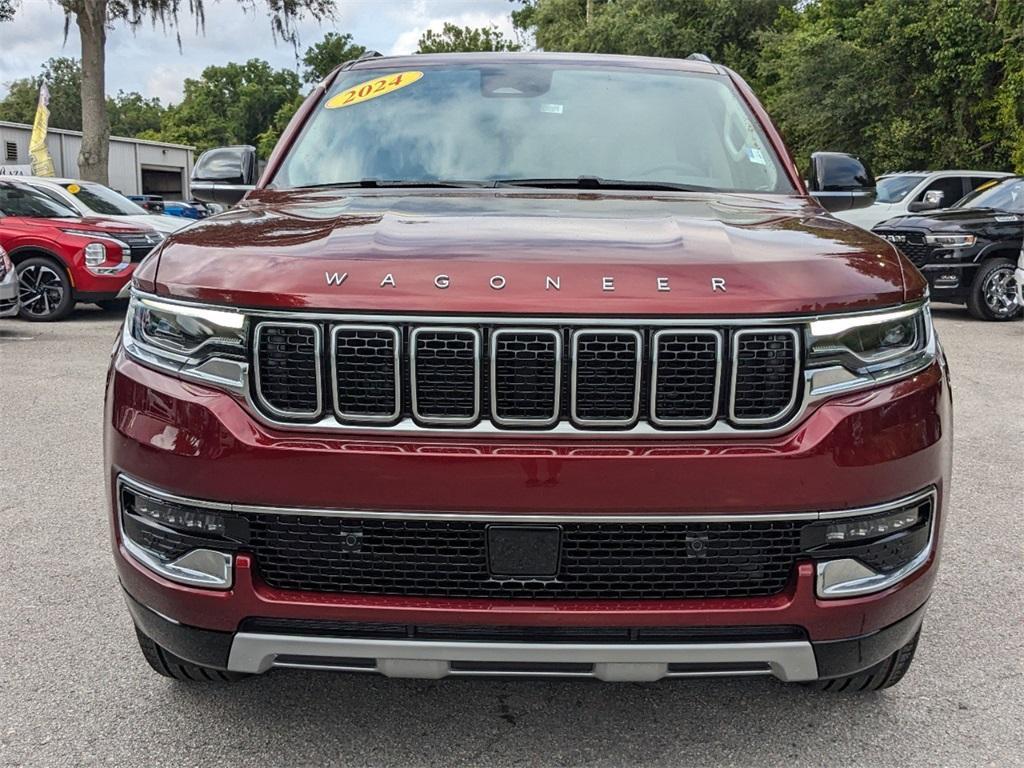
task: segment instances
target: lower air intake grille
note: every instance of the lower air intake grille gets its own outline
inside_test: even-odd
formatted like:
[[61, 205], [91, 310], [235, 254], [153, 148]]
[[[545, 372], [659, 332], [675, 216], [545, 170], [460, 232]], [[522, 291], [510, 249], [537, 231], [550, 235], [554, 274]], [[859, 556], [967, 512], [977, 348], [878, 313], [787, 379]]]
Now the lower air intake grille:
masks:
[[784, 415], [793, 405], [797, 396], [796, 387], [799, 371], [797, 347], [798, 341], [796, 331], [786, 329], [780, 330], [750, 331], [746, 330], [737, 332], [734, 337], [735, 352], [732, 415], [734, 421], [753, 423], [775, 421]]
[[543, 579], [495, 577], [488, 572], [487, 522], [402, 520], [300, 515], [249, 514], [252, 550], [260, 576], [272, 587], [315, 592], [453, 597], [595, 599], [671, 599], [763, 596], [779, 593], [787, 583], [800, 549], [801, 521], [701, 523], [562, 523], [562, 552], [557, 577]]
[[321, 409], [320, 358], [319, 328], [314, 325], [294, 323], [262, 323], [256, 328], [257, 386], [260, 401], [275, 415], [304, 418], [319, 416]]

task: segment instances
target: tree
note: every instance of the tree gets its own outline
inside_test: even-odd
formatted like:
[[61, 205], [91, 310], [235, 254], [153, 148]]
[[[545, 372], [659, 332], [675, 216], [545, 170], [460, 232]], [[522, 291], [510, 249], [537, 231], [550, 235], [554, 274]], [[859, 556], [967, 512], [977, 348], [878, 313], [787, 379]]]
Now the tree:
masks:
[[49, 106], [50, 114], [49, 122], [52, 127], [78, 131], [82, 127], [80, 94], [82, 76], [79, 61], [70, 58], [58, 57], [49, 59], [43, 65], [39, 76], [16, 80], [8, 84], [8, 94], [0, 103], [0, 120], [31, 124], [36, 113], [40, 88], [45, 82], [50, 94]]
[[514, 41], [506, 39], [503, 33], [494, 26], [478, 28], [461, 27], [447, 21], [439, 34], [429, 29], [422, 35], [418, 43], [418, 53], [432, 53], [510, 51], [517, 51], [521, 49], [520, 45]]
[[[136, 27], [148, 19], [166, 29], [176, 29], [182, 9], [194, 17], [200, 29], [204, 22], [205, 0], [142, 0], [55, 0], [65, 12], [65, 33], [75, 24], [80, 34], [82, 55], [81, 108], [83, 137], [78, 163], [81, 176], [85, 179], [107, 183], [110, 127], [105, 92], [105, 48], [107, 29], [120, 22]], [[296, 38], [294, 22], [307, 14], [319, 19], [331, 16], [336, 0], [264, 0], [274, 36], [295, 44]], [[18, 9], [11, 0], [0, 0], [0, 20], [10, 19]], [[258, 0], [243, 0], [241, 8], [253, 11], [259, 4]]]
[[196, 146], [201, 151], [215, 146], [233, 144], [258, 144], [261, 135], [286, 105], [293, 109], [300, 96], [299, 76], [291, 70], [274, 70], [265, 60], [253, 59], [243, 64], [230, 63], [225, 66], [208, 66], [198, 79], [185, 79], [184, 96], [179, 104], [169, 107], [165, 114], [159, 132], [145, 132], [144, 137]]
[[348, 60], [357, 58], [367, 51], [365, 47], [352, 42], [353, 38], [350, 34], [340, 34], [332, 32], [325, 35], [323, 40], [308, 48], [302, 58], [302, 62], [304, 66], [303, 77], [304, 83], [315, 84], [322, 80], [339, 65]]
[[117, 96], [107, 100], [111, 134], [120, 136], [135, 137], [147, 131], [159, 131], [166, 110], [158, 98], [147, 98], [136, 92], [119, 91]]

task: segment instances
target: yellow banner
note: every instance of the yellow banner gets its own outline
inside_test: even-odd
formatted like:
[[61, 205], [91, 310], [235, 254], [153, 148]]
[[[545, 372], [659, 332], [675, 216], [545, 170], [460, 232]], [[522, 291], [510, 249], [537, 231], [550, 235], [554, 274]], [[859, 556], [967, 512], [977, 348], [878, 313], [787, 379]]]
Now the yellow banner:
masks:
[[55, 171], [53, 161], [46, 144], [46, 138], [48, 127], [49, 111], [48, 107], [49, 95], [47, 87], [44, 83], [40, 89], [39, 100], [35, 117], [30, 141], [29, 152], [32, 159], [32, 173], [36, 176], [46, 176], [51, 177], [55, 176]]

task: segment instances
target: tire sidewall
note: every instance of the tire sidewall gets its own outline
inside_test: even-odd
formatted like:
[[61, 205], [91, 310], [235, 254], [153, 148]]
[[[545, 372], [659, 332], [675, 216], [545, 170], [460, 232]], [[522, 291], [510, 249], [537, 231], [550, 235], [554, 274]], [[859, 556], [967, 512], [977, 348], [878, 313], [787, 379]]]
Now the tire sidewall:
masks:
[[1022, 309], [1019, 305], [1016, 311], [1007, 315], [998, 315], [992, 312], [985, 300], [984, 291], [984, 286], [994, 272], [1004, 268], [1014, 269], [1015, 265], [1013, 261], [1006, 258], [999, 257], [988, 259], [981, 264], [970, 290], [968, 305], [968, 309], [973, 316], [990, 322], [1003, 322], [1012, 321], [1022, 317]]

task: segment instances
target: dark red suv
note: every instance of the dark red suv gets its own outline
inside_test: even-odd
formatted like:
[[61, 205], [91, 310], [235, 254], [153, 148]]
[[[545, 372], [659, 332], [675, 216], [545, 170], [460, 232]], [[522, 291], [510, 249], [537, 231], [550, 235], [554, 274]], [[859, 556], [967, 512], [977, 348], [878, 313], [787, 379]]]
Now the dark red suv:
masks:
[[78, 302], [95, 303], [105, 307], [118, 307], [117, 295], [128, 283], [134, 268], [164, 237], [155, 230], [100, 218], [84, 218], [78, 213], [32, 187], [12, 180], [0, 180], [0, 249], [6, 250], [17, 269], [21, 318], [31, 321], [53, 321], [65, 318]]
[[212, 150], [198, 162], [193, 187], [203, 198], [241, 204], [175, 235], [136, 270], [130, 310], [108, 380], [105, 445], [115, 559], [142, 650], [157, 672], [180, 679], [227, 679], [280, 667], [375, 672], [393, 677], [438, 678], [450, 675], [559, 675], [635, 681], [705, 675], [769, 675], [838, 690], [873, 690], [897, 683], [911, 663], [935, 576], [949, 490], [951, 418], [946, 366], [930, 319], [926, 282], [890, 244], [827, 213], [871, 202], [873, 179], [863, 163], [847, 155], [818, 154], [811, 172], [812, 197], [759, 103], [734, 72], [706, 61], [547, 54], [363, 57], [334, 71], [300, 109], [257, 183], [251, 147]]

